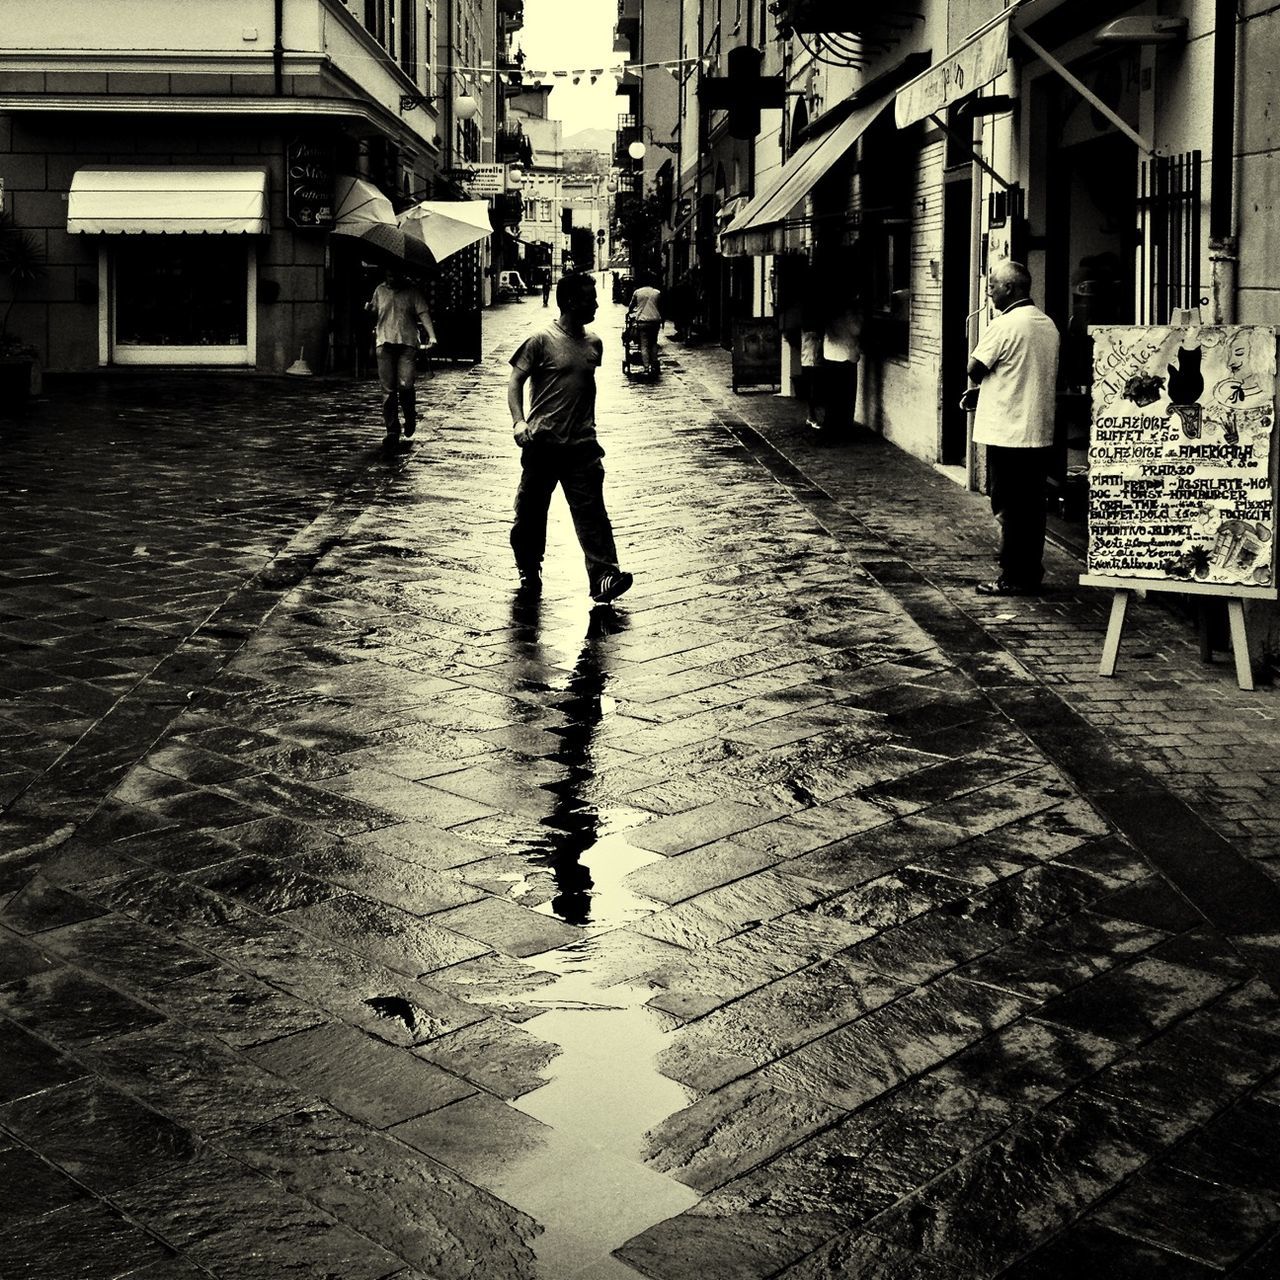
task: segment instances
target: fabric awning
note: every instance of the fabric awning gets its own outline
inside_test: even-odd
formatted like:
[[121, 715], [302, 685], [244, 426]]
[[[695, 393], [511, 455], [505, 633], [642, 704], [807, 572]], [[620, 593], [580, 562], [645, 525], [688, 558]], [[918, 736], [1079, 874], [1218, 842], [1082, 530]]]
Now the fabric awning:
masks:
[[986, 86], [1006, 71], [1009, 57], [1008, 45], [1010, 21], [1019, 6], [1016, 0], [1014, 4], [977, 30], [939, 62], [926, 70], [898, 90], [895, 101], [895, 116], [897, 127], [902, 128], [945, 111], [952, 104]]
[[262, 169], [225, 169], [183, 170], [159, 167], [141, 170], [79, 170], [74, 174], [68, 200], [68, 232], [93, 234], [268, 234], [267, 173]]
[[726, 257], [779, 251], [778, 234], [791, 211], [853, 146], [872, 124], [893, 102], [893, 95], [885, 95], [854, 111], [833, 128], [803, 143], [732, 221], [721, 236], [721, 251]]

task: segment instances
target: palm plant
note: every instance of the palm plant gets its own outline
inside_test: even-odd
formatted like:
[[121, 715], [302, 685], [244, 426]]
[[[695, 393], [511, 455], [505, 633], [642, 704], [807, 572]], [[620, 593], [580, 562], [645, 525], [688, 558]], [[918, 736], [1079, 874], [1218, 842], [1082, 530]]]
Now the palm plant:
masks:
[[21, 290], [42, 278], [46, 269], [44, 251], [35, 236], [15, 225], [9, 215], [0, 214], [0, 278], [8, 282], [9, 295], [0, 319], [0, 356], [34, 356], [36, 352], [17, 338], [8, 334], [8, 321], [13, 306]]

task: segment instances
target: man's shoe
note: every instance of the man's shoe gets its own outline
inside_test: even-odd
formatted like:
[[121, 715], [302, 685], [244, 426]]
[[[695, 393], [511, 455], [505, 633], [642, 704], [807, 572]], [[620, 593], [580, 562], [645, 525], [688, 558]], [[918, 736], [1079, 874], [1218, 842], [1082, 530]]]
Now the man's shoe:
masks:
[[999, 578], [993, 581], [977, 583], [976, 588], [977, 594], [984, 596], [1016, 597], [1021, 596], [1032, 596], [1040, 594], [1042, 588], [1038, 585], [1023, 586], [1012, 583], [1003, 578]]
[[632, 586], [634, 579], [631, 573], [623, 571], [606, 573], [599, 581], [591, 593], [591, 598], [598, 603], [607, 603], [622, 595]]
[[530, 569], [518, 568], [520, 584], [520, 590], [529, 594], [535, 594], [540, 592], [542, 588], [542, 581], [540, 571], [536, 568]]
[[410, 438], [415, 434], [416, 428], [416, 422], [407, 420], [406, 421], [403, 428], [403, 434], [406, 438]]

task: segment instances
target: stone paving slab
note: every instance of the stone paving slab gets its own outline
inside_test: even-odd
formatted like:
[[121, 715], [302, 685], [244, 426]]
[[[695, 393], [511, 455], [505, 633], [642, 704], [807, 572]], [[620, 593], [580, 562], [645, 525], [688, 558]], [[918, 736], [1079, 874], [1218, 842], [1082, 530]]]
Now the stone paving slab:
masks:
[[1181, 622], [1142, 608], [1132, 643], [1162, 664], [1106, 683], [1091, 676], [1102, 607], [1088, 592], [990, 606], [967, 592], [993, 547], [981, 501], [871, 438], [825, 452], [803, 439], [794, 405], [763, 394], [731, 395], [722, 352], [665, 347], [662, 382], [628, 385], [616, 361], [618, 313], [607, 309], [600, 403], [612, 509], [635, 588], [614, 610], [590, 610], [568, 521], [556, 514], [542, 600], [516, 596], [505, 533], [516, 470], [502, 397], [506, 355], [543, 312], [518, 304], [490, 313], [484, 362], [438, 373], [415, 448], [389, 465], [376, 458], [376, 395], [351, 384], [130, 378], [72, 385], [5, 434], [0, 655], [6, 811], [0, 821], [0, 1256], [23, 1277], [338, 1275], [378, 1280], [887, 1276], [1267, 1275], [1280, 1247], [1280, 1191], [1270, 1157], [1280, 1128], [1280, 1008], [1271, 876], [1233, 780], [1202, 762], [1249, 759], [1250, 804], [1266, 806], [1270, 691], [1240, 696], [1224, 668], [1201, 669]]

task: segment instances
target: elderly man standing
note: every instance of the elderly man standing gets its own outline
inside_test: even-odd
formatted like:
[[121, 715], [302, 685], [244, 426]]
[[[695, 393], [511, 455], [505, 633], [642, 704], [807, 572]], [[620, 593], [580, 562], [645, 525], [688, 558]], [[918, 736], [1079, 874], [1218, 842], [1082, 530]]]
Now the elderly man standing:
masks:
[[987, 446], [988, 486], [992, 509], [1001, 526], [1000, 575], [995, 580], [978, 584], [978, 593], [991, 596], [1014, 596], [1038, 593], [1042, 582], [1047, 490], [1053, 440], [1059, 336], [1053, 321], [1030, 300], [1031, 277], [1025, 265], [1001, 259], [989, 271], [987, 293], [999, 313], [982, 335], [971, 355], [967, 374], [979, 387], [972, 439]]

